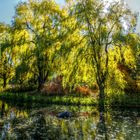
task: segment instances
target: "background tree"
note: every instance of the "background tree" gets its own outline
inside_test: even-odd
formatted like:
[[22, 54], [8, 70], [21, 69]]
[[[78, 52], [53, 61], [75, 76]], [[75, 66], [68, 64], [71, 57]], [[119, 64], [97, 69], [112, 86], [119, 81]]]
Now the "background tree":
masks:
[[0, 23], [0, 50], [1, 48], [0, 53], [0, 79], [4, 80], [3, 81], [3, 88], [6, 88], [7, 82], [11, 79], [14, 74], [14, 70], [13, 57], [14, 57], [12, 53], [12, 44], [10, 30], [10, 26]]

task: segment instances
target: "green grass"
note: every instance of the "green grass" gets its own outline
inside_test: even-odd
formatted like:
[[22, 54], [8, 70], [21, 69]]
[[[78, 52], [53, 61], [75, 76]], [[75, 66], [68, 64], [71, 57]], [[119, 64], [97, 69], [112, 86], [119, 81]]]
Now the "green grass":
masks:
[[[81, 105], [94, 106], [98, 105], [98, 99], [97, 99], [90, 97], [75, 96], [74, 94], [72, 95], [65, 95], [61, 96], [57, 95], [55, 96], [51, 96], [35, 94], [31, 95], [28, 93], [0, 93], [0, 99], [5, 100], [11, 100], [17, 102], [30, 102], [34, 103], [49, 104], [66, 105]], [[113, 94], [106, 98], [105, 103], [106, 106], [117, 107], [140, 107], [140, 95], [138, 94], [131, 95], [123, 94]]]
[[12, 100], [20, 102], [34, 102], [41, 103], [50, 104], [67, 105], [96, 105], [98, 104], [97, 100], [93, 99], [95, 98], [89, 97], [76, 97], [67, 95], [61, 96], [51, 96], [35, 95], [30, 95], [26, 93], [0, 93], [0, 99], [7, 100]]

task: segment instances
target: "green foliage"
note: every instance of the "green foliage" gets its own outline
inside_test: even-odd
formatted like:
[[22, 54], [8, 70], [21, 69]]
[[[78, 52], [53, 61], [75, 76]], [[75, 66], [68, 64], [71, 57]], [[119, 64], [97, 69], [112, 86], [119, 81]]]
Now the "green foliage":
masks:
[[133, 84], [138, 77], [139, 77], [137, 73], [138, 69], [140, 52], [140, 36], [134, 32], [134, 27], [135, 29], [137, 19], [135, 14], [131, 12], [123, 2], [111, 2], [106, 5], [106, 1], [94, 0], [78, 0], [76, 1], [68, 0], [65, 6], [61, 7], [52, 0], [39, 0], [41, 1], [34, 0], [30, 0], [26, 2], [20, 2], [16, 7], [16, 13], [14, 17], [13, 23], [11, 26], [0, 23], [0, 80], [4, 88], [7, 83], [17, 87], [21, 86], [22, 90], [25, 87], [38, 87], [39, 91], [45, 83], [50, 82], [55, 77], [60, 75], [63, 77], [62, 82], [63, 88], [66, 89], [72, 90], [78, 86], [83, 84], [91, 87], [95, 84], [97, 84], [99, 89], [99, 95], [104, 96], [105, 92], [107, 96], [110, 94], [125, 90], [128, 85]]
[[13, 54], [12, 45], [13, 45], [12, 43], [10, 31], [10, 27], [8, 25], [0, 24], [0, 79], [4, 80], [3, 81], [3, 88], [5, 88], [7, 84], [8, 81], [13, 77], [14, 73], [14, 65], [13, 56], [14, 58]]

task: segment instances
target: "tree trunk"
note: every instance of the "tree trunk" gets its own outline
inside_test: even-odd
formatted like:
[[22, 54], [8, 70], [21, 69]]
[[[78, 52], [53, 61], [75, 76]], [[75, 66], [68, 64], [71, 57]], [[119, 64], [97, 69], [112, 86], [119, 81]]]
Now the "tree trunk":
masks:
[[99, 86], [99, 106], [100, 110], [103, 110], [104, 112], [104, 105], [105, 98], [105, 94], [104, 90], [105, 92], [104, 85], [102, 84], [100, 85]]
[[43, 58], [39, 55], [41, 54], [37, 54], [37, 63], [38, 73], [39, 71], [38, 76], [38, 91], [40, 91], [42, 87], [46, 80], [45, 78], [44, 69], [45, 66], [43, 64]]
[[6, 74], [5, 76], [4, 74], [3, 79], [3, 88], [6, 88], [7, 84]]
[[48, 77], [49, 73], [50, 72], [46, 72], [46, 73], [40, 69], [39, 69], [38, 82], [38, 91], [40, 91], [42, 87], [45, 83]]
[[44, 77], [39, 76], [38, 79], [38, 91], [40, 91], [45, 82], [43, 78]]

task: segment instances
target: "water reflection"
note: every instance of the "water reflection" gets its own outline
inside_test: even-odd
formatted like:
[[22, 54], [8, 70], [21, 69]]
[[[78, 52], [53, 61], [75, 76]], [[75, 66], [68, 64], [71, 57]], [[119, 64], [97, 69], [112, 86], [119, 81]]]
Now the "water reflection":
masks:
[[99, 114], [100, 114], [99, 117], [99, 122], [97, 124], [97, 131], [99, 135], [97, 135], [98, 139], [101, 138], [99, 139], [104, 138], [106, 140], [108, 140], [107, 129], [106, 123], [105, 120], [105, 112], [104, 111], [100, 111]]
[[1, 117], [2, 119], [5, 111], [5, 102], [0, 103], [2, 104], [1, 107]]
[[[21, 139], [44, 140], [140, 140], [140, 110], [119, 110], [114, 111], [109, 109], [106, 111], [100, 110], [96, 108], [92, 107], [68, 106], [50, 106], [46, 105], [46, 107], [40, 105], [34, 104], [27, 104], [23, 103], [17, 104], [9, 102], [10, 103], [0, 101], [0, 131], [1, 139], [16, 139], [23, 140]], [[56, 118], [57, 114], [68, 109], [72, 113], [72, 117], [68, 119], [64, 119]], [[4, 136], [5, 133], [5, 138]]]

